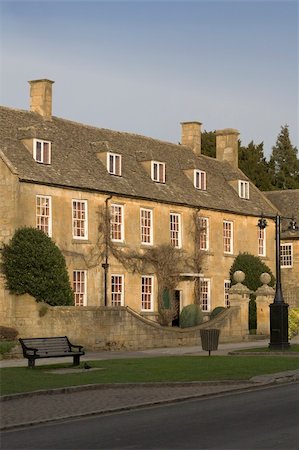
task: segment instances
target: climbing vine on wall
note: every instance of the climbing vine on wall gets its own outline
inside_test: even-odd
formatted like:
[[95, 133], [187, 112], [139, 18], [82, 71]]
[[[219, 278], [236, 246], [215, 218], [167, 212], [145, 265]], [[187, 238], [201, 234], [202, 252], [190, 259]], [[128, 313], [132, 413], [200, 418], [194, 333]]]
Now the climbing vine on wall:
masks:
[[[169, 244], [163, 244], [144, 249], [137, 248], [137, 249], [117, 245], [111, 240], [110, 231], [110, 226], [111, 220], [110, 211], [107, 205], [103, 205], [98, 211], [99, 219], [98, 235], [96, 244], [85, 259], [87, 267], [96, 267], [101, 262], [109, 257], [113, 256], [126, 270], [132, 273], [147, 274], [155, 273], [158, 286], [158, 304], [159, 322], [164, 325], [168, 325], [174, 319], [176, 312], [176, 305], [174, 295], [174, 291], [180, 280], [180, 273], [191, 271], [200, 272], [202, 265], [203, 253], [199, 248], [199, 234], [200, 230], [199, 211], [195, 212], [193, 218], [193, 225], [190, 232], [194, 237], [194, 253], [190, 256], [184, 250], [176, 248]], [[194, 287], [195, 302], [199, 304], [199, 280], [195, 279], [195, 289]], [[165, 306], [165, 293], [167, 293], [168, 304]]]

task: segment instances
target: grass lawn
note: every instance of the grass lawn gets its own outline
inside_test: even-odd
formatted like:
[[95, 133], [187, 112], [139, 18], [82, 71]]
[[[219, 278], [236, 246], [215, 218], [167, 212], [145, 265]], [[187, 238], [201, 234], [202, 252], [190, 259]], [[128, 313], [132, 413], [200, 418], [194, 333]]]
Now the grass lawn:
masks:
[[299, 369], [299, 357], [269, 356], [265, 357], [259, 356], [174, 356], [165, 357], [104, 360], [89, 361], [89, 365], [93, 368], [99, 367], [103, 370], [93, 371], [85, 370], [85, 372], [57, 374], [48, 372], [59, 368], [72, 368], [71, 364], [62, 364], [38, 366], [34, 369], [24, 368], [4, 368], [0, 370], [1, 395], [13, 393], [80, 385], [104, 383], [122, 383], [192, 381], [237, 380], [246, 380], [256, 375], [267, 374], [289, 370]]

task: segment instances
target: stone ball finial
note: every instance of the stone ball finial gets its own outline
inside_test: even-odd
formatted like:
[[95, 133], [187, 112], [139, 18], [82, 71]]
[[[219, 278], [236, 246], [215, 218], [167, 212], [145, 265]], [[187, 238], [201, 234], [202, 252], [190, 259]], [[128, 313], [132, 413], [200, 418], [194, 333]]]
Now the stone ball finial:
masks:
[[262, 273], [260, 276], [260, 280], [264, 285], [268, 285], [270, 283], [271, 279], [271, 277], [269, 273]]
[[243, 271], [237, 270], [239, 271], [234, 272], [233, 276], [234, 280], [238, 283], [242, 283], [245, 279], [245, 273]]

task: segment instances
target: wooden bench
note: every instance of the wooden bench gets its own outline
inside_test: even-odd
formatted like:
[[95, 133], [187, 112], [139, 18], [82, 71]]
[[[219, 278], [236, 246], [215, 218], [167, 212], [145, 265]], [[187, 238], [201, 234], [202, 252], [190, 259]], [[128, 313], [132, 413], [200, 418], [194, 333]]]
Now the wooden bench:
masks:
[[20, 337], [19, 341], [21, 344], [23, 352], [23, 356], [28, 359], [28, 367], [33, 368], [35, 365], [35, 360], [41, 358], [64, 357], [73, 357], [73, 365], [76, 366], [80, 364], [80, 356], [84, 355], [85, 353], [82, 346], [76, 345], [71, 344], [66, 335], [61, 337], [30, 338], [21, 339]]

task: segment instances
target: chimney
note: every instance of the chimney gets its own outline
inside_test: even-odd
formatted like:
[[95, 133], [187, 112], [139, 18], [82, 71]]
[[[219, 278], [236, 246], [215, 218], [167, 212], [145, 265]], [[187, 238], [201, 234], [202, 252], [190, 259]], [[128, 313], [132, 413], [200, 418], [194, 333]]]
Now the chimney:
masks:
[[53, 81], [46, 79], [37, 80], [29, 81], [30, 87], [30, 111], [35, 112], [46, 118], [51, 118], [52, 114], [52, 87]]
[[231, 164], [234, 168], [238, 168], [238, 138], [239, 134], [238, 130], [232, 129], [226, 128], [228, 129], [218, 130], [216, 132], [216, 159], [220, 161], [226, 161]]
[[197, 155], [201, 155], [201, 125], [203, 125], [199, 122], [181, 122], [182, 132], [181, 138], [182, 142], [182, 145], [184, 145], [192, 148], [193, 152]]

